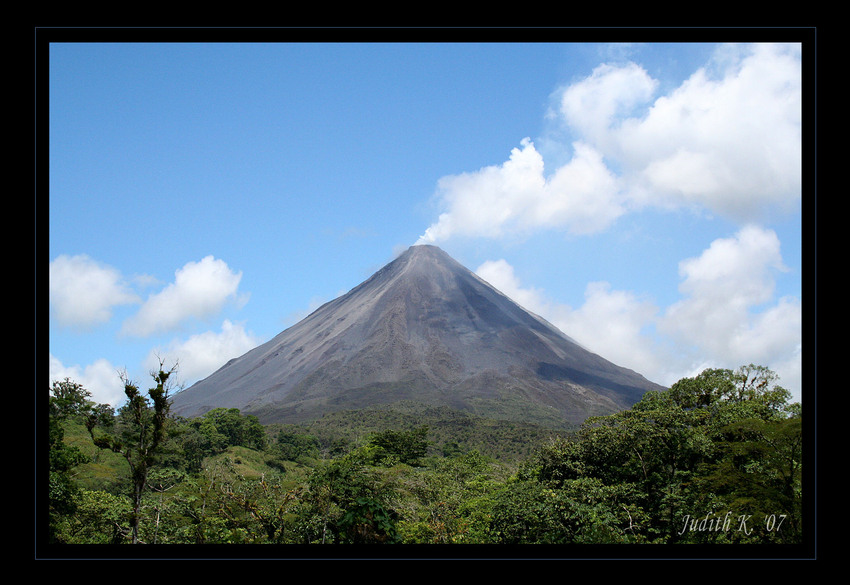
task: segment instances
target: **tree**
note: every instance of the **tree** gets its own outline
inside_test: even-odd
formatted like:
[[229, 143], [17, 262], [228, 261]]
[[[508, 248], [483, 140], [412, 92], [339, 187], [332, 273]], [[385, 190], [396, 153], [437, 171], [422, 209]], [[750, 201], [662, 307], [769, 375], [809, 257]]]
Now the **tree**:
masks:
[[67, 378], [63, 381], [54, 381], [49, 401], [48, 450], [49, 473], [48, 482], [48, 538], [50, 542], [59, 542], [63, 538], [59, 535], [58, 526], [61, 520], [76, 513], [79, 490], [71, 479], [70, 472], [74, 467], [87, 461], [87, 457], [76, 447], [65, 444], [63, 422], [66, 418], [83, 412], [88, 406], [90, 393], [80, 385]]
[[394, 487], [384, 482], [381, 472], [369, 465], [371, 457], [366, 448], [360, 448], [340, 458], [321, 464], [310, 473], [307, 482], [310, 491], [303, 496], [304, 506], [302, 511], [312, 518], [310, 525], [313, 533], [305, 535], [307, 542], [326, 543], [361, 543], [365, 542], [382, 543], [395, 542], [397, 535], [395, 525], [397, 515], [390, 504], [393, 498]]
[[239, 409], [219, 407], [211, 410], [204, 414], [201, 418], [193, 420], [192, 424], [203, 437], [210, 454], [220, 453], [230, 446], [242, 446], [254, 449], [261, 450], [265, 448], [266, 439], [265, 430], [254, 415], [242, 416]]
[[[659, 539], [668, 542], [675, 540], [678, 518], [687, 512], [693, 495], [690, 485], [704, 461], [712, 455], [713, 445], [705, 433], [704, 422], [707, 414], [699, 409], [692, 410], [680, 408], [667, 392], [647, 394], [629, 410], [603, 417], [589, 419], [578, 434], [577, 445], [562, 450], [568, 457], [556, 466], [549, 460], [547, 469], [557, 473], [556, 487], [584, 478], [598, 479], [606, 487], [627, 486], [633, 503], [649, 514], [653, 521], [643, 526], [644, 535], [648, 540]], [[555, 477], [543, 477], [551, 482]]]
[[92, 437], [96, 445], [101, 448], [107, 448], [123, 455], [129, 465], [132, 484], [132, 497], [131, 530], [133, 543], [139, 543], [139, 526], [141, 518], [142, 496], [147, 486], [148, 475], [152, 467], [157, 464], [165, 438], [170, 406], [169, 394], [173, 387], [171, 377], [177, 369], [176, 363], [169, 371], [163, 370], [164, 363], [160, 361], [158, 371], [150, 373], [156, 385], [147, 391], [147, 397], [142, 394], [136, 385], [127, 378], [126, 374], [120, 374], [124, 384], [127, 401], [119, 411], [117, 435], [94, 436], [92, 429]]
[[85, 413], [93, 403], [89, 399], [91, 394], [81, 385], [66, 378], [62, 381], [54, 381], [52, 385], [49, 406], [51, 416], [59, 419], [63, 419], [69, 416]]
[[81, 488], [75, 502], [76, 508], [74, 515], [65, 520], [62, 527], [63, 535], [63, 542], [71, 544], [120, 544], [124, 542], [130, 532], [126, 525], [126, 519], [129, 514], [131, 503], [128, 497], [114, 494], [100, 490], [93, 491]]
[[734, 417], [751, 416], [767, 420], [784, 418], [795, 410], [796, 404], [789, 404], [791, 395], [788, 390], [776, 384], [779, 376], [766, 367], [749, 364], [734, 371], [727, 369], [707, 369], [692, 378], [683, 378], [672, 385], [668, 393], [673, 402], [682, 409], [704, 409], [710, 411], [715, 418], [723, 410]]
[[417, 465], [420, 458], [426, 454], [428, 444], [427, 440], [428, 426], [422, 426], [410, 431], [397, 431], [392, 429], [377, 433], [370, 438], [369, 444], [377, 449], [376, 458], [391, 461], [397, 460], [398, 462], [410, 465]]
[[474, 450], [458, 456], [430, 460], [428, 466], [399, 470], [399, 490], [410, 495], [409, 499], [398, 508], [403, 512], [399, 525], [400, 536], [405, 542], [434, 544], [455, 543], [488, 543], [488, 529], [491, 519], [491, 494], [497, 491], [499, 484], [493, 476], [496, 468], [488, 458]]
[[[518, 542], [537, 541], [560, 534], [574, 542], [588, 537], [599, 541], [625, 539], [634, 542], [799, 542], [800, 535], [802, 423], [800, 405], [787, 403], [791, 393], [776, 384], [778, 377], [769, 369], [751, 364], [735, 370], [707, 369], [695, 377], [680, 380], [667, 391], [646, 393], [632, 408], [610, 415], [588, 419], [572, 440], [555, 440], [526, 462], [518, 476], [520, 484], [505, 492], [505, 516], [497, 516], [503, 533]], [[719, 510], [733, 514], [736, 519], [752, 517], [765, 520], [766, 532], [756, 535], [734, 530], [703, 530], [698, 523], [704, 518], [706, 525]], [[576, 523], [581, 515], [606, 525], [602, 531], [587, 530], [588, 524]], [[516, 509], [521, 522], [510, 520], [510, 509]]]
[[295, 461], [302, 457], [318, 457], [321, 446], [319, 439], [313, 435], [299, 434], [289, 430], [283, 429], [276, 434], [275, 452], [282, 458], [289, 461]]
[[338, 523], [340, 542], [347, 544], [392, 544], [400, 542], [396, 527], [397, 513], [391, 509], [387, 509], [381, 502], [371, 497], [358, 497], [346, 510], [344, 515]]
[[601, 480], [593, 478], [581, 478], [567, 481], [557, 488], [551, 485], [529, 481], [508, 482], [494, 497], [494, 502], [490, 511], [491, 519], [490, 531], [495, 542], [505, 544], [612, 544], [645, 542], [644, 536], [637, 529], [647, 522], [641, 509], [633, 503], [632, 487], [626, 484], [605, 485]]
[[717, 494], [729, 508], [744, 511], [754, 520], [748, 530], [740, 530], [732, 534], [736, 541], [765, 543], [774, 542], [800, 542], [802, 534], [802, 422], [800, 417], [791, 417], [783, 420], [767, 421], [750, 418], [726, 426], [723, 430], [722, 456], [702, 483], [705, 489]]

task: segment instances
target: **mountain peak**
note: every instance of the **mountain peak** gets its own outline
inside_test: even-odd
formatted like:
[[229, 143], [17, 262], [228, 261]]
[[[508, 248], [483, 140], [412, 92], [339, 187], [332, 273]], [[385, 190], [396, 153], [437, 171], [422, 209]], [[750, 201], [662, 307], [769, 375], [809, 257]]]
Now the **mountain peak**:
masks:
[[446, 254], [442, 249], [435, 245], [429, 244], [414, 244], [408, 248], [405, 252], [406, 254], [425, 253], [430, 253], [439, 252]]
[[414, 245], [346, 294], [320, 307], [308, 317], [174, 397], [174, 411], [185, 416], [195, 416], [216, 407], [237, 408], [266, 422], [292, 422], [320, 416], [324, 412], [411, 400], [432, 405], [443, 405], [484, 415], [521, 420], [581, 422], [588, 416], [607, 413], [629, 407], [647, 390], [660, 388], [630, 370], [619, 367], [585, 350], [548, 322], [528, 312], [434, 245]]
[[438, 246], [427, 244], [418, 244], [411, 246], [396, 258], [396, 260], [410, 261], [411, 260], [429, 259], [436, 262], [443, 262], [451, 264], [457, 264], [457, 262], [443, 250]]

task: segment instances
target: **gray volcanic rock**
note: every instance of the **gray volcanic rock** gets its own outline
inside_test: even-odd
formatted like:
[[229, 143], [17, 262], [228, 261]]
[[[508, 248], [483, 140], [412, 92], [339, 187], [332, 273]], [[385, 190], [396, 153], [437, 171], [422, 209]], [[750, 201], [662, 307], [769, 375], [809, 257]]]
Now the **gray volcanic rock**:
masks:
[[175, 396], [172, 411], [185, 417], [198, 416], [215, 407], [238, 408], [244, 414], [254, 414], [263, 422], [295, 422], [316, 418], [329, 411], [355, 409], [407, 400], [436, 406], [442, 405], [488, 417], [552, 424], [575, 423], [593, 415], [610, 413], [633, 405], [646, 391], [662, 389], [633, 371], [615, 365], [586, 350], [543, 319], [522, 308], [435, 246], [414, 246], [346, 294], [326, 304], [296, 324]]

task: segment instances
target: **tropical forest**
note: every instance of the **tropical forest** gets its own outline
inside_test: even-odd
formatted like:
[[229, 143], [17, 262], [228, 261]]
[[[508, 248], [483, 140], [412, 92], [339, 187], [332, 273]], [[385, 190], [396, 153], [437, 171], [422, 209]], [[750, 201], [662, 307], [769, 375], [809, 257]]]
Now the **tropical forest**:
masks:
[[328, 414], [313, 422], [266, 424], [233, 408], [215, 408], [196, 418], [180, 418], [169, 411], [175, 369], [159, 368], [143, 386], [122, 376], [127, 401], [117, 409], [90, 401], [91, 393], [71, 379], [51, 382], [48, 425], [43, 425], [45, 480], [37, 489], [37, 535], [54, 549], [79, 545], [193, 545], [268, 545], [260, 549], [273, 556], [288, 549], [269, 545], [418, 545], [451, 545], [464, 556], [464, 545], [787, 545], [803, 543], [803, 409], [780, 384], [775, 372], [752, 364], [736, 369], [708, 369], [694, 377], [681, 379], [666, 390], [649, 392], [628, 410], [590, 418], [576, 427], [548, 428], [519, 422], [478, 418], [468, 413], [410, 403]]

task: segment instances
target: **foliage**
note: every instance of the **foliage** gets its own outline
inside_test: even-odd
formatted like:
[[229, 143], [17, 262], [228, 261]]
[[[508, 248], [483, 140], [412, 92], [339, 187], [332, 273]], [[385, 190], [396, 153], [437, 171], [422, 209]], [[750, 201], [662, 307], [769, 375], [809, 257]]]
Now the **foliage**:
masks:
[[300, 434], [296, 432], [287, 430], [281, 430], [276, 434], [274, 451], [283, 459], [290, 461], [297, 461], [303, 458], [315, 458], [319, 457], [321, 446], [319, 439], [315, 435]]
[[259, 450], [266, 449], [266, 431], [255, 416], [243, 416], [237, 408], [216, 408], [206, 413], [201, 417], [187, 421], [181, 420], [176, 432], [179, 436], [187, 468], [196, 471], [200, 469], [203, 459], [223, 452], [230, 446], [242, 446]]
[[[620, 488], [626, 498], [609, 502], [630, 509], [632, 535], [642, 542], [754, 542], [799, 541], [801, 534], [801, 419], [798, 406], [787, 404], [788, 392], [775, 384], [775, 373], [752, 365], [736, 370], [707, 370], [696, 377], [680, 380], [668, 391], [648, 394], [631, 409], [609, 416], [589, 419], [573, 441], [554, 441], [526, 463], [519, 477], [528, 484], [562, 492], [577, 480], [594, 479], [607, 488]], [[767, 529], [756, 532], [740, 524], [746, 518], [765, 519]], [[697, 521], [713, 518], [722, 524], [719, 530], [706, 530]], [[770, 529], [771, 517], [788, 519], [781, 533]], [[726, 521], [730, 518], [739, 520], [737, 526]]]
[[349, 451], [366, 436], [389, 430], [409, 430], [424, 426], [428, 427], [428, 455], [450, 455], [476, 450], [483, 454], [508, 462], [514, 463], [530, 455], [534, 450], [534, 446], [553, 436], [566, 436], [568, 432], [537, 426], [532, 424], [482, 418], [443, 407], [432, 407], [403, 402], [353, 411], [339, 411], [327, 414], [320, 419], [301, 425], [269, 425], [273, 435], [278, 428], [298, 435], [315, 437], [319, 444], [319, 454], [324, 458], [338, 457]]
[[411, 465], [418, 465], [420, 459], [426, 454], [428, 446], [427, 440], [428, 426], [422, 426], [409, 431], [388, 430], [374, 434], [369, 440], [369, 445], [374, 448], [374, 459], [389, 467], [396, 462]]
[[122, 544], [129, 541], [128, 536], [130, 532], [129, 525], [132, 512], [132, 502], [128, 497], [97, 490], [80, 489], [75, 496], [75, 514], [64, 518], [60, 526], [61, 538], [63, 542], [71, 544]]
[[406, 473], [400, 474], [397, 483], [397, 509], [400, 515], [399, 532], [404, 542], [427, 544], [482, 543], [488, 540], [487, 530], [490, 517], [491, 495], [497, 491], [500, 478], [497, 471], [502, 468], [494, 465], [490, 459], [474, 450], [464, 454], [436, 459], [428, 467], [416, 468], [405, 468]]
[[159, 370], [151, 374], [156, 385], [148, 390], [147, 397], [139, 391], [138, 386], [122, 375], [127, 400], [124, 406], [119, 410], [115, 433], [103, 434], [95, 437], [93, 427], [88, 427], [95, 445], [123, 455], [129, 465], [132, 483], [133, 508], [131, 518], [132, 542], [139, 542], [139, 524], [141, 520], [141, 509], [143, 493], [148, 486], [148, 475], [163, 453], [162, 446], [166, 438], [166, 427], [169, 423], [169, 379], [177, 366], [168, 371], [163, 370], [161, 362]]
[[48, 462], [49, 466], [48, 487], [48, 538], [50, 542], [64, 542], [58, 531], [58, 524], [77, 512], [78, 487], [72, 479], [70, 473], [73, 468], [89, 460], [77, 447], [66, 443], [63, 421], [70, 417], [83, 415], [92, 403], [87, 399], [91, 394], [81, 386], [67, 378], [63, 381], [53, 383], [48, 405], [50, 415], [48, 429]]
[[[769, 369], [751, 365], [734, 371], [715, 369], [679, 381], [667, 391], [648, 393], [629, 410], [589, 419], [573, 433], [542, 432], [517, 424], [488, 422], [457, 413], [377, 411], [331, 415], [309, 426], [261, 425], [255, 417], [221, 407], [194, 419], [172, 418], [168, 408], [169, 373], [160, 370], [147, 397], [127, 382], [127, 404], [115, 412], [89, 401], [88, 391], [69, 380], [53, 384], [50, 405], [50, 541], [55, 543], [268, 544], [784, 544], [802, 541], [802, 412]], [[95, 445], [121, 453], [121, 458], [101, 458], [98, 464], [115, 474], [111, 483], [77, 471], [91, 467]], [[520, 458], [516, 445], [524, 440], [538, 449]]]

